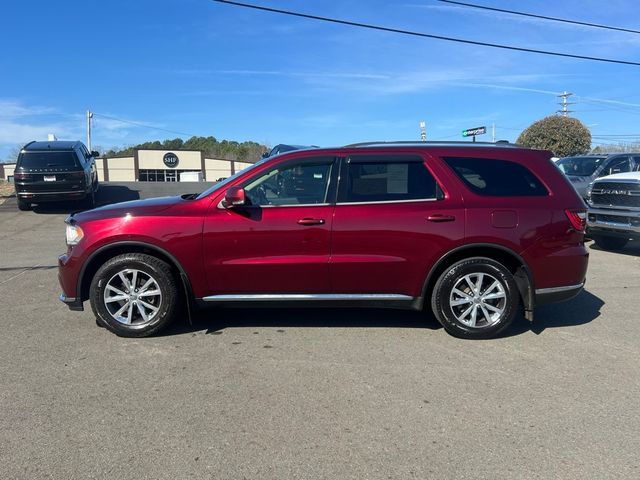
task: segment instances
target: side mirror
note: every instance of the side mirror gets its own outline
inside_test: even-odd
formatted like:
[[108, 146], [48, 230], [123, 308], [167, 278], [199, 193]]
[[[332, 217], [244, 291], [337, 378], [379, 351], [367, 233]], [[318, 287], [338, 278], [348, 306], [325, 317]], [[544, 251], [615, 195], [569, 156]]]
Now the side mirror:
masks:
[[100, 155], [100, 153], [96, 151], [91, 151], [91, 156], [95, 158], [99, 157]]
[[244, 188], [238, 187], [230, 187], [225, 194], [224, 204], [225, 208], [231, 208], [246, 205], [246, 199], [245, 192]]

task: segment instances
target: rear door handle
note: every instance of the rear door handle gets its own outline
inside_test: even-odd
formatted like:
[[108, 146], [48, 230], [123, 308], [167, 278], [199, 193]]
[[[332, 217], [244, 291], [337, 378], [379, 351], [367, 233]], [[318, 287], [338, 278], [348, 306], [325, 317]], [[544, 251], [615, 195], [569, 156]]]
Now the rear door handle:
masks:
[[429, 216], [428, 215], [427, 220], [431, 222], [446, 222], [455, 221], [455, 216], [451, 215], [437, 214], [433, 214]]
[[304, 218], [297, 221], [298, 225], [308, 226], [317, 225], [321, 225], [325, 223], [325, 219], [308, 218]]

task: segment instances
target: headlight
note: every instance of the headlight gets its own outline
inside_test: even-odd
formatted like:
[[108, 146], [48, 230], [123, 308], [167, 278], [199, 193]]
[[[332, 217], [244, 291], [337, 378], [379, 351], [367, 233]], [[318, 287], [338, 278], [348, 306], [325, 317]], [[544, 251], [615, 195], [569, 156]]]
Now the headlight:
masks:
[[593, 186], [594, 185], [593, 182], [589, 184], [586, 189], [586, 199], [588, 203], [591, 203], [591, 197]]
[[76, 245], [80, 242], [84, 235], [82, 228], [77, 225], [71, 225], [67, 224], [66, 229], [66, 241], [67, 245], [71, 246]]

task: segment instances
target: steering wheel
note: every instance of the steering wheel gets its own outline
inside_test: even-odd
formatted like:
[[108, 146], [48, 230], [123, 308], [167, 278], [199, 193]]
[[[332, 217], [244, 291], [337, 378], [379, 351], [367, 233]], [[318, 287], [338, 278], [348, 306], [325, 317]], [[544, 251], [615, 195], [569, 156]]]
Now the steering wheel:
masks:
[[263, 185], [259, 185], [253, 189], [246, 192], [246, 194], [251, 202], [252, 205], [266, 205], [270, 204], [266, 194], [266, 190]]

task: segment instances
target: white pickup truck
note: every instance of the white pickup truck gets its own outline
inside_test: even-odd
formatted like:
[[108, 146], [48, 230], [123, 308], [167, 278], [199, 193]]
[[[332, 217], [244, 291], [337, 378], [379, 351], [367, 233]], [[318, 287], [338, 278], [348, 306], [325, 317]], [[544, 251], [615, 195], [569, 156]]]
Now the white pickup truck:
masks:
[[607, 250], [620, 250], [627, 244], [630, 239], [640, 239], [640, 170], [635, 172], [619, 173], [599, 178], [590, 185], [587, 191], [588, 214], [587, 221], [588, 234], [596, 243], [600, 247]]

